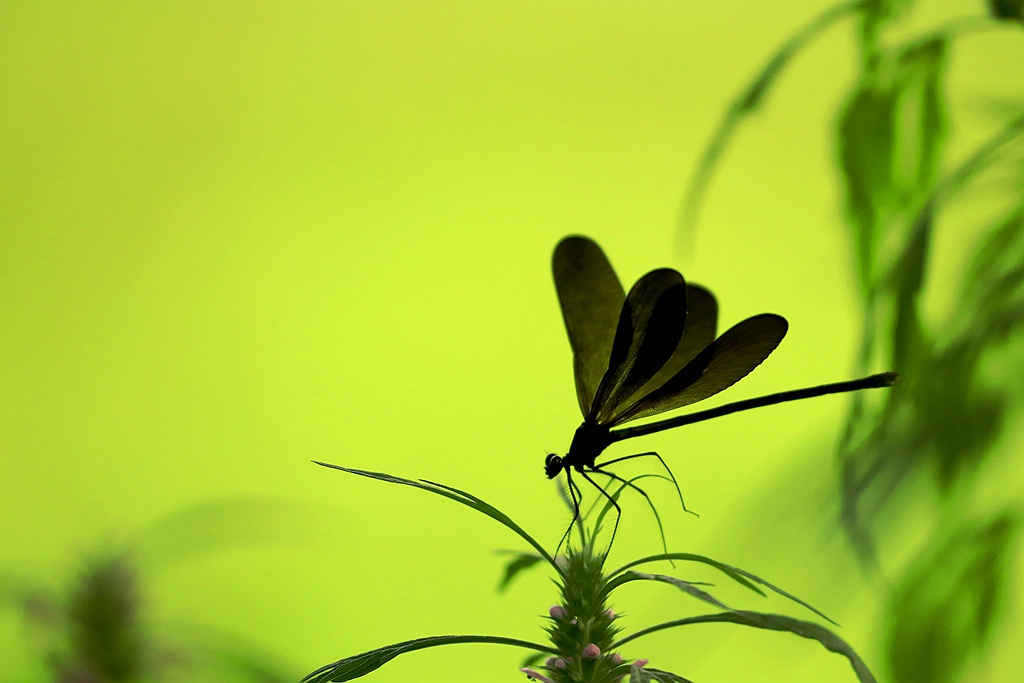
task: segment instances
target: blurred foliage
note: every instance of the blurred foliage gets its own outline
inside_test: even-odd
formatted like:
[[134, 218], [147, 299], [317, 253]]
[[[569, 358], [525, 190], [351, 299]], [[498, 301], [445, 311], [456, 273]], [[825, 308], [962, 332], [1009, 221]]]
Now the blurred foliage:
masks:
[[[902, 683], [947, 683], [961, 679], [998, 627], [999, 605], [1009, 583], [1018, 519], [1015, 501], [994, 512], [986, 501], [987, 522], [972, 521], [973, 490], [985, 465], [999, 456], [999, 442], [1009, 423], [1018, 389], [1006, 380], [1010, 368], [1024, 365], [1016, 343], [1024, 337], [1024, 103], [969, 157], [950, 170], [946, 67], [951, 45], [958, 37], [1024, 18], [1024, 4], [1016, 0], [989, 0], [989, 17], [968, 17], [916, 38], [893, 42], [890, 29], [914, 8], [911, 0], [873, 0], [834, 6], [821, 17], [859, 16], [859, 77], [840, 108], [836, 124], [837, 156], [863, 311], [863, 329], [856, 374], [894, 369], [901, 379], [890, 392], [854, 394], [838, 452], [843, 527], [867, 570], [876, 575], [883, 563], [882, 541], [897, 534], [903, 519], [920, 521], [922, 508], [932, 530], [899, 578], [889, 600], [885, 653], [893, 679]], [[959, 301], [945, 320], [933, 320], [923, 312], [937, 228], [950, 229], [949, 205], [965, 187], [985, 192], [986, 205], [998, 209], [983, 228], [981, 243], [965, 263]], [[706, 181], [724, 146], [722, 130], [731, 131], [748, 90], [764, 91], [765, 74], [776, 77], [797, 47], [806, 45], [807, 28], [799, 30], [727, 110], [719, 133], [713, 136], [684, 203], [681, 226], [689, 229], [701, 198], [691, 188]], [[981, 182], [996, 168], [1018, 175], [1007, 188]], [[910, 499], [922, 476], [932, 482], [928, 500]]]
[[837, 126], [838, 155], [863, 305], [864, 324], [858, 370], [885, 366], [902, 374], [894, 390], [880, 397], [854, 396], [839, 450], [843, 522], [849, 537], [869, 568], [878, 568], [878, 528], [894, 529], [908, 509], [886, 504], [912, 484], [914, 474], [927, 474], [934, 481], [934, 530], [898, 581], [889, 601], [886, 659], [895, 682], [942, 683], [958, 681], [996, 628], [998, 598], [1005, 590], [1015, 536], [1009, 510], [988, 524], [965, 521], [973, 483], [984, 464], [995, 456], [1013, 398], [1011, 386], [987, 377], [986, 366], [1012, 336], [1024, 333], [1024, 245], [1020, 241], [1024, 199], [1019, 185], [1000, 201], [1005, 207], [969, 264], [957, 307], [947, 321], [932, 322], [922, 312], [936, 228], [957, 191], [991, 165], [1000, 162], [1007, 147], [1019, 143], [1024, 117], [1013, 120], [950, 174], [940, 173], [946, 161], [948, 104], [944, 91], [948, 46], [957, 36], [956, 28], [890, 47], [878, 38], [900, 13], [868, 10], [863, 18], [861, 75], [841, 111]]
[[275, 540], [277, 527], [294, 515], [296, 507], [273, 501], [233, 500], [207, 502], [161, 519], [143, 529], [123, 548], [93, 552], [81, 560], [63, 587], [52, 588], [35, 579], [8, 572], [0, 576], [0, 609], [13, 609], [21, 616], [29, 648], [39, 663], [36, 677], [28, 680], [56, 683], [143, 683], [217, 680], [244, 683], [282, 683], [295, 679], [270, 657], [251, 645], [197, 625], [189, 625], [183, 630], [160, 623], [148, 608], [143, 574], [172, 562], [232, 546]]
[[948, 683], [959, 680], [967, 664], [981, 652], [995, 629], [1002, 609], [1006, 591], [1004, 579], [1009, 570], [1010, 552], [1020, 527], [1019, 515], [1002, 513], [984, 522], [965, 521], [954, 531], [936, 539], [914, 562], [901, 579], [890, 597], [886, 646], [894, 680], [900, 683], [914, 683], [921, 681]]

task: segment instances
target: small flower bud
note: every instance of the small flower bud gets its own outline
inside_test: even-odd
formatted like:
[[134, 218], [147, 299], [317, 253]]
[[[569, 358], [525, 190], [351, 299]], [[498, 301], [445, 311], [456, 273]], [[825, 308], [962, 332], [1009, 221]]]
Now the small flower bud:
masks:
[[570, 622], [571, 625], [576, 625], [577, 623], [577, 619], [574, 617]]
[[610, 655], [610, 660], [611, 660], [613, 664], [619, 664], [622, 662], [622, 658], [620, 654], [618, 653], [612, 653], [614, 654]]
[[634, 662], [633, 666], [637, 668], [642, 668], [650, 661], [647, 659], [639, 659]]
[[604, 615], [610, 620], [615, 618], [615, 614], [613, 610], [609, 608], [609, 609], [605, 610]]
[[559, 669], [564, 669], [567, 667], [567, 663], [565, 659], [559, 658], [554, 661], [554, 668]]
[[555, 662], [556, 664], [557, 658], [553, 656], [548, 658], [545, 662], [545, 666], [550, 669], [551, 668], [555, 667]]
[[581, 654], [584, 658], [593, 659], [600, 658], [601, 652], [596, 644], [590, 643], [584, 647]]
[[554, 605], [549, 608], [549, 613], [551, 617], [556, 620], [561, 620], [565, 618], [568, 614], [566, 610], [562, 606], [558, 605]]

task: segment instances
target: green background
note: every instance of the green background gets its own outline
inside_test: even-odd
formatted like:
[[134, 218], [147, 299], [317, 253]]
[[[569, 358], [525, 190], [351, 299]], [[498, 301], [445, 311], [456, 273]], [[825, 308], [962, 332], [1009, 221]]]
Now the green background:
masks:
[[[678, 256], [674, 225], [683, 188], [724, 106], [784, 38], [828, 4], [823, 2], [676, 2], [2, 3], [0, 16], [0, 566], [60, 584], [87, 554], [129, 539], [165, 516], [205, 501], [265, 499], [276, 512], [237, 522], [239, 535], [269, 524], [268, 543], [210, 553], [145, 575], [147, 615], [159, 623], [198, 623], [250, 639], [298, 675], [348, 654], [425, 634], [482, 633], [541, 639], [540, 618], [556, 595], [542, 571], [525, 577], [504, 596], [494, 593], [502, 559], [490, 551], [517, 546], [513, 536], [489, 520], [438, 498], [317, 468], [311, 458], [442, 482], [471, 491], [499, 507], [551, 546], [568, 517], [541, 468], [546, 451], [564, 452], [578, 421], [570, 355], [548, 268], [553, 246], [566, 233], [586, 233], [602, 244], [626, 286], [651, 267], [673, 265], [718, 295], [723, 328], [757, 312], [774, 311], [790, 320], [790, 335], [768, 362], [722, 401], [850, 377], [859, 330], [859, 307], [833, 152], [833, 112], [855, 77], [852, 25], [844, 23], [800, 56], [728, 154], [712, 187], [698, 232]], [[876, 664], [879, 604], [833, 525], [832, 450], [848, 399], [832, 397], [727, 418], [644, 439], [668, 458], [699, 520], [673, 509], [668, 489], [658, 490], [672, 548], [712, 555], [781, 584], [841, 621], [843, 635]], [[846, 661], [795, 637], [714, 625], [652, 635], [626, 651], [700, 682], [854, 680]], [[1008, 31], [960, 41], [949, 73], [957, 155], [991, 131], [990, 100], [1018, 96], [1024, 57], [1020, 36]], [[408, 655], [373, 675], [373, 681], [520, 680], [518, 651], [470, 644]], [[623, 589], [616, 606], [633, 629], [692, 610], [685, 598], [661, 587]], [[957, 263], [974, 236], [963, 229], [938, 233], [931, 312], [948, 310]], [[1020, 617], [1010, 617], [981, 680], [1010, 682], [1024, 666]], [[651, 519], [631, 500], [617, 552], [622, 560], [659, 548]], [[13, 676], [28, 666], [18, 620], [0, 615], [0, 673]], [[981, 10], [981, 2], [922, 2], [907, 31]], [[999, 472], [994, 491], [1020, 486], [1018, 467]], [[737, 596], [748, 608], [790, 610], [784, 603]]]

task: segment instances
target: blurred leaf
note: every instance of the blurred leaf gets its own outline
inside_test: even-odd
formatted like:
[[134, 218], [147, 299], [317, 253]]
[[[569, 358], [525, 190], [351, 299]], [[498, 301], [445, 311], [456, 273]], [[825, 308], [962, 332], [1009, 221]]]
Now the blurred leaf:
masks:
[[520, 668], [529, 667], [536, 665], [545, 660], [550, 654], [542, 652], [537, 652], [525, 657], [520, 664]]
[[913, 564], [893, 593], [888, 611], [890, 618], [885, 652], [896, 683], [950, 683], [959, 680], [968, 663], [980, 653], [997, 624], [1006, 593], [1011, 558], [1020, 524], [1019, 515], [1003, 513], [986, 522], [965, 524], [924, 551]]
[[544, 645], [516, 639], [493, 636], [452, 635], [421, 638], [394, 644], [343, 659], [320, 668], [305, 677], [302, 683], [321, 683], [329, 681], [346, 681], [361, 677], [379, 668], [399, 655], [417, 650], [449, 644], [468, 643], [488, 643], [509, 645], [558, 655], [554, 649]]
[[837, 635], [823, 626], [781, 615], [744, 611], [731, 611], [717, 614], [704, 615], [676, 620], [656, 625], [636, 632], [614, 643], [612, 647], [617, 649], [628, 642], [645, 635], [673, 627], [705, 623], [731, 623], [769, 630], [788, 632], [809, 639], [815, 640], [831, 651], [844, 656], [849, 660], [859, 680], [863, 683], [876, 683], [874, 676], [849, 644]]
[[505, 591], [518, 574], [533, 567], [543, 560], [544, 558], [538, 555], [530, 553], [519, 553], [506, 563], [504, 572], [498, 586], [498, 591]]
[[318, 465], [386, 482], [410, 486], [442, 496], [460, 503], [480, 512], [504, 525], [529, 543], [558, 573], [562, 571], [541, 545], [515, 523], [506, 515], [482, 500], [466, 492], [444, 485], [424, 480], [414, 481], [386, 474], [348, 468], [323, 462], [313, 461]]
[[1024, 0], [988, 0], [988, 4], [991, 15], [995, 18], [1005, 20], [1019, 21], [1024, 23]]
[[116, 555], [94, 559], [88, 564], [68, 598], [67, 606], [74, 660], [67, 665], [72, 669], [93, 671], [103, 681], [115, 683], [134, 681], [141, 677], [146, 667], [145, 652], [147, 642], [139, 620], [139, 592], [136, 573], [125, 557]]
[[609, 592], [615, 588], [633, 581], [653, 581], [667, 583], [700, 600], [726, 610], [732, 609], [724, 604], [702, 589], [697, 584], [666, 575], [642, 573], [630, 570], [625, 572], [618, 576], [608, 584]]
[[137, 534], [132, 546], [133, 558], [149, 570], [214, 552], [233, 548], [267, 544], [283, 544], [298, 546], [315, 543], [319, 535], [318, 511], [312, 506], [294, 501], [268, 498], [242, 498], [205, 501], [157, 519], [145, 527]]
[[863, 294], [869, 296], [878, 280], [897, 260], [907, 239], [903, 232], [917, 229], [916, 221], [907, 220], [907, 210], [916, 213], [930, 193], [936, 177], [945, 138], [945, 120], [941, 83], [945, 70], [946, 38], [932, 38], [910, 45], [864, 75], [845, 105], [838, 122], [838, 143], [839, 163], [845, 185], [846, 210], [854, 229], [858, 269]]

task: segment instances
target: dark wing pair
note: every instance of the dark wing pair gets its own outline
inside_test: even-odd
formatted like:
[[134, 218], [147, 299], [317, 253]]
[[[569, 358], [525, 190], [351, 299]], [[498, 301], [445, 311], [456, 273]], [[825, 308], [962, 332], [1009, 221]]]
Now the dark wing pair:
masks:
[[570, 236], [558, 243], [553, 256], [554, 279], [572, 350], [578, 401], [585, 420], [611, 426], [676, 409], [707, 398], [731, 386], [758, 366], [780, 343], [789, 326], [783, 317], [772, 314], [757, 315], [742, 321], [716, 339], [717, 305], [714, 296], [703, 287], [686, 284], [680, 273], [671, 269], [658, 269], [645, 274], [626, 295], [605, 254], [597, 244], [584, 236]]

